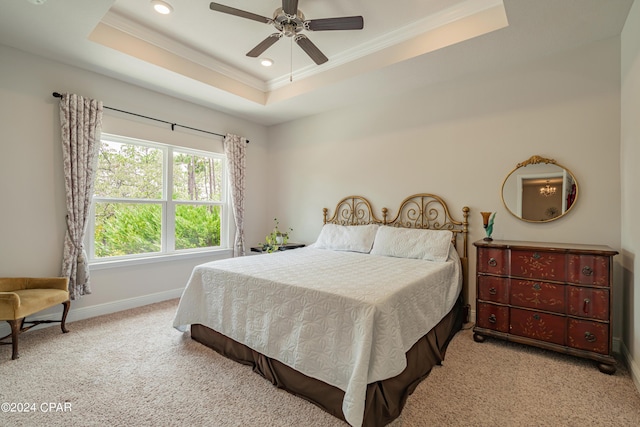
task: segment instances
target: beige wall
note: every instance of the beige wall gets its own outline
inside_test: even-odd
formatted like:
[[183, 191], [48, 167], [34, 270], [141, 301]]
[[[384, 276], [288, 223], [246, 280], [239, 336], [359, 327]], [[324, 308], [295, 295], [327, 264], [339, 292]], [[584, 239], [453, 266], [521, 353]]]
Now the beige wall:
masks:
[[621, 252], [620, 261], [623, 267], [623, 304], [622, 308], [624, 321], [623, 339], [626, 347], [622, 350], [628, 352], [627, 357], [631, 362], [630, 367], [637, 388], [640, 389], [640, 279], [635, 274], [636, 270], [640, 271], [640, 259], [637, 255], [640, 251], [640, 227], [638, 223], [640, 216], [640, 171], [638, 167], [640, 154], [640, 2], [635, 1], [628, 17], [621, 37], [622, 43], [622, 55], [621, 146], [622, 215]]
[[[491, 74], [474, 76], [422, 90], [282, 124], [269, 129], [269, 161], [283, 166], [272, 176], [270, 186], [273, 190], [268, 211], [295, 229], [293, 240], [313, 241], [322, 227], [322, 207], [333, 208], [340, 198], [353, 194], [365, 195], [378, 208], [396, 209], [405, 196], [419, 192], [431, 192], [443, 196], [458, 217], [463, 206], [471, 207], [471, 241], [484, 238], [480, 211], [497, 211], [493, 238], [501, 239], [604, 244], [620, 251], [620, 42], [615, 38], [573, 51]], [[555, 159], [572, 171], [579, 183], [581, 192], [576, 206], [565, 218], [543, 224], [533, 224], [520, 221], [507, 212], [501, 201], [500, 190], [504, 177], [520, 162], [535, 154]], [[620, 337], [622, 318], [616, 314], [615, 336]], [[616, 291], [620, 288], [619, 256], [616, 260]], [[615, 298], [615, 307], [621, 307], [620, 295]], [[472, 275], [475, 270], [475, 258], [470, 263]]]
[[[0, 162], [0, 276], [43, 276], [60, 274], [66, 210], [63, 179], [58, 100], [52, 97], [52, 92], [70, 92], [102, 100], [105, 105], [220, 133], [232, 132], [250, 138], [247, 162], [249, 170], [246, 229], [249, 242], [261, 240], [268, 222], [261, 213], [266, 202], [266, 185], [262, 179], [266, 153], [266, 127], [96, 74], [31, 55], [0, 45]], [[92, 271], [92, 294], [72, 303], [71, 320], [177, 296], [185, 285], [194, 265], [210, 260], [210, 257], [179, 260]], [[200, 149], [221, 149], [220, 138], [189, 131], [171, 131], [167, 126], [105, 110], [103, 121], [103, 132], [139, 137]]]

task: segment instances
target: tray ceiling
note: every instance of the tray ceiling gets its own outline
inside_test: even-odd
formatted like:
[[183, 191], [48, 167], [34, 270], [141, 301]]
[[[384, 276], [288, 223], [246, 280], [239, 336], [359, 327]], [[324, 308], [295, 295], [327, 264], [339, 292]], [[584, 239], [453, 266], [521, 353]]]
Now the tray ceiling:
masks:
[[[330, 60], [318, 66], [289, 38], [284, 37], [260, 56], [272, 59], [275, 64], [267, 69], [245, 54], [276, 29], [270, 25], [210, 10], [208, 0], [165, 0], [173, 6], [173, 13], [167, 16], [154, 13], [150, 0], [13, 0], [4, 3], [0, 21], [0, 43], [106, 75], [267, 125], [278, 123], [391, 93], [406, 91], [481, 70], [487, 70], [571, 48], [593, 41], [619, 35], [633, 0], [602, 1], [598, 0], [416, 0], [412, 1], [362, 0], [343, 1], [321, 0], [300, 0], [298, 7], [310, 19], [359, 15], [364, 17], [364, 30], [303, 32]], [[279, 0], [220, 0], [219, 3], [268, 17], [282, 4]]]

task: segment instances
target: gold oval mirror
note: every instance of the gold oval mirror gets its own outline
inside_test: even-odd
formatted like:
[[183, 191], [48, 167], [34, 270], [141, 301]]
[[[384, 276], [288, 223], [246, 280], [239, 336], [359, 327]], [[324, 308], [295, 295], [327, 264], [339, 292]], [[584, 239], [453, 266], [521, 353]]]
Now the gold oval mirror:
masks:
[[537, 156], [533, 156], [527, 160], [518, 164], [505, 179], [502, 186], [502, 200], [508, 211], [519, 219], [529, 222], [547, 222], [555, 220], [567, 214], [575, 205], [578, 195], [578, 185], [574, 175], [565, 167], [559, 164], [554, 160]]

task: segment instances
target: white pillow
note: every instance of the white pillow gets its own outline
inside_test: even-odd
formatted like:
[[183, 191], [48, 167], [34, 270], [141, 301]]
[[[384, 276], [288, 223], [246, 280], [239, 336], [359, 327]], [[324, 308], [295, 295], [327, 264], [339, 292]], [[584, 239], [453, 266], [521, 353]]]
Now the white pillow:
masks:
[[392, 227], [390, 226], [383, 226], [378, 228], [371, 254], [396, 257], [421, 259], [439, 262], [443, 262], [448, 259], [449, 249], [452, 243], [453, 232], [447, 230], [413, 229]]
[[332, 224], [325, 224], [322, 229], [318, 238], [314, 245], [315, 248], [336, 250], [341, 251], [351, 251], [356, 252], [369, 253], [372, 247], [377, 230], [379, 226], [374, 224], [351, 226], [347, 226]]

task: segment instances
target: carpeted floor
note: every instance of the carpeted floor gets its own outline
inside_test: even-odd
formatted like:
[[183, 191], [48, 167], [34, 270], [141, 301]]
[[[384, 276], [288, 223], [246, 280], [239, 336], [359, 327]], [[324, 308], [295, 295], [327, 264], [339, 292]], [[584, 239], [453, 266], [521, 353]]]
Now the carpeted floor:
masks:
[[[71, 333], [61, 334], [57, 326], [31, 331], [21, 336], [21, 357], [16, 361], [10, 361], [10, 346], [0, 346], [0, 426], [202, 426], [347, 426], [314, 405], [276, 388], [245, 366], [226, 359], [170, 327], [178, 300], [173, 300], [119, 313], [68, 324]], [[603, 375], [592, 362], [514, 344], [489, 339], [484, 343], [474, 343], [470, 329], [457, 334], [449, 347], [443, 366], [436, 367], [409, 398], [401, 416], [390, 426], [640, 426], [640, 397], [625, 367], [620, 365], [614, 376]], [[5, 412], [7, 408], [24, 412]]]

